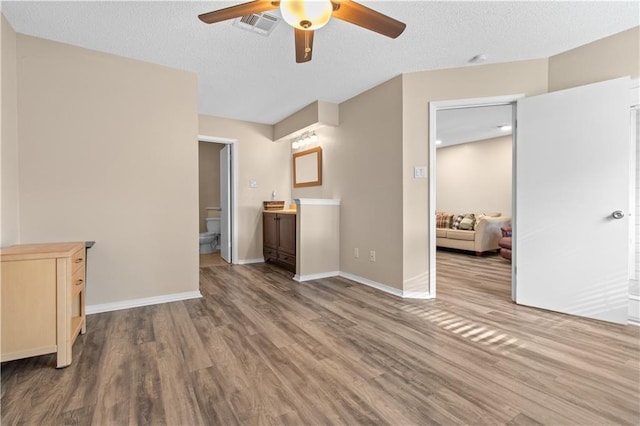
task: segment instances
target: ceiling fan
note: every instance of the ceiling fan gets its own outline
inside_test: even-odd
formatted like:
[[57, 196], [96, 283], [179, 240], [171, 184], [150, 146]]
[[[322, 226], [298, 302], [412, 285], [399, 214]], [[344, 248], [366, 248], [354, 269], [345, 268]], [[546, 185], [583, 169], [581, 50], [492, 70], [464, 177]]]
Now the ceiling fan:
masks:
[[296, 59], [297, 64], [310, 61], [312, 57], [314, 31], [324, 26], [333, 17], [395, 39], [404, 31], [406, 24], [378, 12], [351, 0], [282, 0], [278, 1], [262, 0], [256, 0], [249, 2], [202, 14], [198, 16], [201, 21], [211, 24], [227, 20], [280, 8], [284, 20], [294, 28]]

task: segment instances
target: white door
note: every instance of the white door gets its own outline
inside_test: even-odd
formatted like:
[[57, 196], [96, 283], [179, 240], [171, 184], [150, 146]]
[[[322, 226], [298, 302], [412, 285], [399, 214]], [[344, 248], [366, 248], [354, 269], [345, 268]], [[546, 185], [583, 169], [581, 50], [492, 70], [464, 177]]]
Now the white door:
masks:
[[627, 323], [629, 271], [628, 263], [629, 156], [629, 78], [623, 78], [523, 99], [517, 102], [516, 191], [516, 219], [514, 232], [516, 284], [516, 303], [618, 323]]
[[221, 218], [220, 222], [221, 226], [220, 245], [221, 255], [222, 259], [229, 263], [232, 263], [231, 254], [231, 207], [230, 203], [231, 173], [231, 145], [226, 145], [220, 152], [220, 192]]

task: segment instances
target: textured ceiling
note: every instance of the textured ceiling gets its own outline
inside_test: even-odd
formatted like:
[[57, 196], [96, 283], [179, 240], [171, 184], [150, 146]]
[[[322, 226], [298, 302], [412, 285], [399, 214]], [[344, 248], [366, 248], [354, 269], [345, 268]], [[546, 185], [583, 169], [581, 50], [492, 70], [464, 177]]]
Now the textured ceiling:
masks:
[[361, 1], [366, 5], [406, 23], [408, 29], [397, 39], [393, 40], [335, 19], [315, 34], [313, 60], [305, 64], [295, 64], [292, 29], [282, 21], [268, 38], [233, 27], [231, 21], [210, 25], [204, 24], [197, 19], [198, 14], [241, 3], [237, 2], [168, 2], [164, 1], [124, 2], [60, 2], [2, 1], [2, 12], [18, 32], [194, 72], [199, 76], [199, 112], [206, 114], [272, 124], [316, 100], [339, 103], [401, 73], [469, 65], [468, 60], [479, 53], [485, 54], [491, 63], [547, 57], [638, 25], [640, 20], [639, 2], [504, 2]]
[[500, 105], [498, 106], [490, 106], [441, 110], [436, 112], [436, 139], [441, 141], [439, 147], [443, 147], [503, 136], [512, 134], [511, 130], [507, 131], [500, 130], [500, 127], [504, 125], [511, 125], [513, 120], [513, 109], [511, 105]]

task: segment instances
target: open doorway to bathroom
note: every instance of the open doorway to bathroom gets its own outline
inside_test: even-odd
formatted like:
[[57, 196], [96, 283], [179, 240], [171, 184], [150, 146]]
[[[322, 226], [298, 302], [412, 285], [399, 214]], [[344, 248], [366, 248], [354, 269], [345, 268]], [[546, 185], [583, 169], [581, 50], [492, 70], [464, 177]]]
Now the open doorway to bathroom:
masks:
[[200, 267], [218, 266], [231, 264], [234, 260], [233, 254], [235, 250], [234, 225], [235, 198], [232, 153], [235, 147], [233, 141], [222, 139], [200, 136], [198, 149], [199, 157], [199, 245]]

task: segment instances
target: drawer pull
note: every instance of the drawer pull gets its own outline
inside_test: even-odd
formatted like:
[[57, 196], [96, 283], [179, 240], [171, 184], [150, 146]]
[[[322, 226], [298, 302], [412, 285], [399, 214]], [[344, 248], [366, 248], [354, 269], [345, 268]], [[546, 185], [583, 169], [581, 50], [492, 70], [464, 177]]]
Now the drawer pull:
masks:
[[81, 263], [83, 260], [83, 258], [79, 258], [75, 260], [75, 263]]
[[76, 285], [80, 285], [85, 281], [82, 279], [78, 279], [75, 284]]

